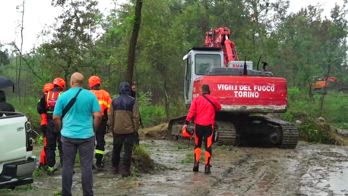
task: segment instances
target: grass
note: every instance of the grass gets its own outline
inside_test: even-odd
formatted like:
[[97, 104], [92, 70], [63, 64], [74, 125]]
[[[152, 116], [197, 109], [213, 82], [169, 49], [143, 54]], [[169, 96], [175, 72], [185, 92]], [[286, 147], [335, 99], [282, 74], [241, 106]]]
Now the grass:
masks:
[[348, 109], [348, 95], [344, 93], [340, 92], [330, 91], [325, 95], [324, 100], [322, 111], [320, 111], [320, 106], [322, 95], [320, 94], [314, 94], [313, 99], [309, 99], [309, 98], [306, 92], [297, 88], [291, 88], [288, 90], [289, 106], [288, 111], [282, 115], [282, 118], [288, 121], [293, 122], [297, 121], [301, 123], [296, 124], [300, 130], [300, 138], [309, 142], [331, 144], [335, 142], [329, 137], [328, 131], [330, 131], [325, 127], [318, 125], [317, 120], [320, 116], [326, 119], [327, 123], [335, 126], [339, 128], [348, 129], [348, 116], [345, 114]]
[[[189, 152], [185, 154], [185, 158], [183, 160], [182, 159], [180, 163], [185, 164], [189, 163], [190, 164], [192, 163], [193, 165], [194, 161], [194, 156], [193, 152]], [[200, 163], [204, 163], [204, 150], [202, 150], [200, 159]]]
[[139, 175], [139, 173], [151, 173], [155, 168], [155, 164], [151, 157], [149, 153], [146, 149], [142, 144], [141, 144], [134, 146], [132, 159], [133, 163], [133, 175]]

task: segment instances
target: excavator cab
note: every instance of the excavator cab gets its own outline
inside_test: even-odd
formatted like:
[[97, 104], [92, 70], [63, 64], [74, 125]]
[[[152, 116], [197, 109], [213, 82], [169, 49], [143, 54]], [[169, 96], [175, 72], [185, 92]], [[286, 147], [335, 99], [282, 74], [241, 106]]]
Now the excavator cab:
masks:
[[182, 59], [186, 62], [185, 69], [184, 94], [185, 96], [185, 104], [188, 105], [191, 103], [192, 99], [193, 86], [193, 82], [198, 78], [202, 76], [208, 75], [209, 71], [213, 70], [215, 68], [224, 68], [223, 61], [223, 50], [216, 48], [194, 48], [188, 52]]
[[251, 75], [255, 75], [255, 73], [260, 71], [253, 70], [253, 65], [252, 61], [230, 61], [226, 66], [224, 63], [224, 51], [220, 48], [213, 48], [203, 47], [199, 48], [192, 48], [183, 58], [185, 62], [185, 77], [184, 86], [185, 104], [188, 105], [192, 102], [192, 95], [194, 88], [194, 82], [195, 80], [204, 76], [215, 75], [215, 76], [224, 75], [229, 75], [238, 76], [245, 75], [244, 70], [244, 66], [247, 71]]

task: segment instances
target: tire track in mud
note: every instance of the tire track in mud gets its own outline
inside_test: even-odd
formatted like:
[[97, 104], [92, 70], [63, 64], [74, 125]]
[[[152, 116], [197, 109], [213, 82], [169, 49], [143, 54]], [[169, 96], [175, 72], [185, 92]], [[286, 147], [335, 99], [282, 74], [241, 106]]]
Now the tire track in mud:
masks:
[[[204, 164], [200, 168], [200, 172], [196, 173], [192, 172], [193, 161], [189, 160], [184, 161], [188, 155], [193, 155], [193, 145], [188, 143], [184, 144], [172, 141], [160, 140], [148, 140], [140, 142], [150, 153], [156, 164], [164, 166], [150, 174], [139, 174], [126, 179], [111, 173], [110, 153], [106, 157], [106, 167], [105, 171], [94, 173], [95, 181], [94, 187], [96, 195], [171, 195], [175, 196], [182, 195], [207, 195], [216, 196], [223, 195], [258, 196], [300, 195], [304, 196], [319, 195], [348, 195], [348, 186], [344, 183], [348, 182], [348, 148], [329, 145], [306, 144], [300, 143], [296, 149], [259, 148], [237, 147], [227, 147], [213, 146], [212, 175], [204, 175]], [[60, 174], [48, 177], [44, 173], [42, 177], [35, 179], [32, 190], [18, 191], [6, 195], [51, 195], [59, 190], [61, 181]], [[78, 168], [74, 177], [73, 193], [78, 196], [81, 192], [80, 173]], [[347, 176], [346, 181], [332, 181], [331, 177], [332, 173], [341, 177]], [[112, 142], [108, 140], [108, 148], [110, 152]]]
[[296, 168], [298, 164], [292, 160], [295, 156], [293, 150], [273, 149], [251, 148], [237, 148], [234, 153], [241, 157], [236, 160], [229, 163], [232, 166], [226, 167], [226, 163], [220, 163], [225, 169], [221, 173], [216, 176], [216, 181], [212, 185], [214, 188], [214, 195], [280, 195], [295, 194], [296, 188], [295, 177], [291, 177], [290, 174], [297, 170]]

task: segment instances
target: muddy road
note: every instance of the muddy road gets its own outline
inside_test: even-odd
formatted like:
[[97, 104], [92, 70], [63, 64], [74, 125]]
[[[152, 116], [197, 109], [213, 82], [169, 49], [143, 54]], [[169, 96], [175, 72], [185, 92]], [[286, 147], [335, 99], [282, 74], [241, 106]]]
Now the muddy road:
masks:
[[[111, 140], [109, 137], [107, 147], [109, 151], [105, 171], [94, 171], [94, 181], [95, 195], [197, 195], [297, 195], [348, 195], [348, 148], [329, 145], [323, 145], [309, 144], [301, 142], [294, 150], [271, 148], [259, 148], [218, 146], [213, 149], [212, 175], [204, 175], [204, 165], [200, 165], [200, 172], [196, 173], [192, 172], [193, 161], [192, 148], [190, 144], [164, 140], [142, 140], [141, 144], [150, 154], [156, 165], [155, 170], [147, 174], [133, 171], [133, 176], [125, 178], [112, 174], [110, 160]], [[53, 176], [48, 176], [44, 173], [38, 173], [34, 183], [30, 186], [21, 186], [13, 190], [1, 190], [0, 195], [59, 195], [61, 184], [60, 170]], [[77, 164], [75, 170], [73, 189], [73, 195], [82, 195], [79, 169]]]

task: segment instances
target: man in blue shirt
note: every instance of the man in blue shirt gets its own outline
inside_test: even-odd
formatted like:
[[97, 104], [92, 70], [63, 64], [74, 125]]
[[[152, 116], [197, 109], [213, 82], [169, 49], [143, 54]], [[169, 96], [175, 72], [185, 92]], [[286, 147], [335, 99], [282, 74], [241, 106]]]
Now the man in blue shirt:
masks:
[[[78, 149], [80, 158], [83, 195], [85, 196], [89, 195], [93, 195], [93, 181], [92, 168], [94, 149], [94, 140], [95, 142], [94, 132], [98, 127], [101, 120], [99, 103], [95, 95], [89, 91], [82, 88], [84, 76], [80, 72], [76, 72], [71, 75], [70, 84], [71, 88], [59, 96], [53, 112], [53, 117], [57, 130], [60, 130], [63, 150], [63, 160], [62, 185], [62, 196], [71, 195], [72, 180], [73, 174], [73, 168], [77, 151]], [[61, 120], [63, 110], [68, 104], [77, 94], [76, 101]]]

